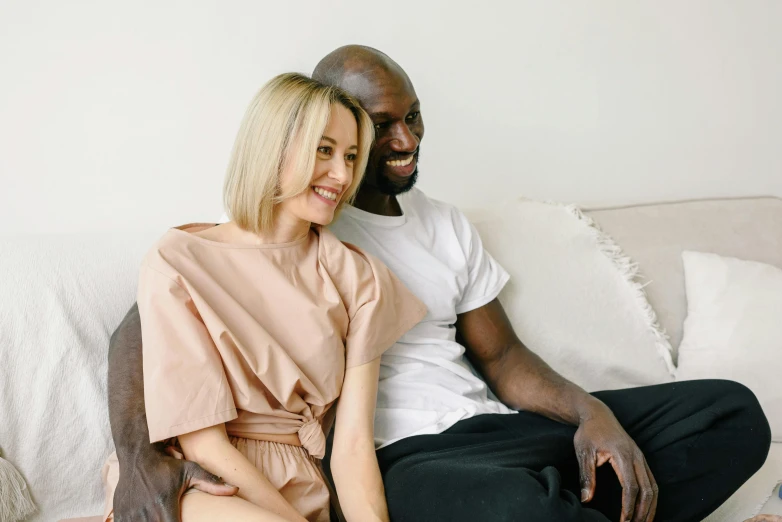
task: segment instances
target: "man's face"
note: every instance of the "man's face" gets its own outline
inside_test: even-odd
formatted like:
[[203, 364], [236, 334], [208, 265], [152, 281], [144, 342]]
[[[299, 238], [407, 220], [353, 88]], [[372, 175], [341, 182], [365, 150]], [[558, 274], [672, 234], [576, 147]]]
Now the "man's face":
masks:
[[369, 158], [363, 183], [371, 186], [388, 195], [398, 195], [411, 189], [417, 179], [420, 144], [424, 134], [424, 125], [420, 110], [420, 104], [412, 84], [405, 75], [378, 69], [349, 75], [344, 79], [343, 86], [357, 98], [370, 116], [375, 126], [375, 141]]

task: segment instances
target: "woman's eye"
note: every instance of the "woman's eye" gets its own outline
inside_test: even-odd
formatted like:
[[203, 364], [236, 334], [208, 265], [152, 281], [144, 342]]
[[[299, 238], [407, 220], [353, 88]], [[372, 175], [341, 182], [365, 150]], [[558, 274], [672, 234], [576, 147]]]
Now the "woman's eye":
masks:
[[357, 156], [356, 154], [347, 154], [346, 156], [346, 160], [350, 162], [354, 162], [356, 160]]
[[330, 155], [331, 153], [331, 147], [325, 146], [320, 146], [322, 147], [318, 147], [317, 152], [326, 155]]

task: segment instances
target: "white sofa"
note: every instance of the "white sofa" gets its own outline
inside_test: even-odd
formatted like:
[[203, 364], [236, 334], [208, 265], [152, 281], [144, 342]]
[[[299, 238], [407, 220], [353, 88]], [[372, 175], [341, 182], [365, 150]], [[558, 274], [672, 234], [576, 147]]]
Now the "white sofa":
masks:
[[[34, 236], [0, 238], [0, 276], [4, 282], [0, 294], [0, 446], [3, 456], [15, 464], [27, 480], [39, 510], [29, 521], [52, 521], [70, 517], [100, 514], [103, 500], [99, 474], [102, 463], [112, 448], [106, 402], [106, 357], [110, 335], [134, 299], [137, 269], [141, 256], [163, 229], [101, 235]], [[756, 198], [652, 205], [589, 211], [589, 215], [640, 265], [642, 273], [651, 281], [646, 289], [650, 301], [676, 348], [680, 340], [686, 305], [680, 253], [683, 249], [700, 250], [765, 262], [782, 268], [782, 199]], [[776, 443], [764, 468], [709, 520], [731, 522], [743, 520], [765, 503], [764, 512], [782, 514], [782, 501], [770, 492], [782, 475], [782, 444]]]

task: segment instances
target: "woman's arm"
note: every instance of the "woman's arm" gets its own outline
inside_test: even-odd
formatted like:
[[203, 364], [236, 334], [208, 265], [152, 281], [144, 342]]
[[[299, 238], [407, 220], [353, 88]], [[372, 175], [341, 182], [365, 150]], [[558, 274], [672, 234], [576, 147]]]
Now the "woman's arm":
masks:
[[305, 518], [300, 515], [269, 481], [260, 470], [256, 467], [230, 443], [224, 424], [214, 426], [183, 435], [178, 437], [186, 459], [194, 461], [210, 472], [219, 476], [228, 483], [239, 488], [237, 496], [258, 506], [274, 512], [292, 522], [306, 522]]
[[379, 374], [380, 358], [376, 359], [368, 363], [347, 369], [337, 409], [331, 464], [332, 473], [342, 509], [348, 522], [388, 522], [389, 517], [383, 484], [375, 452], [374, 439], [374, 418]]
[[214, 495], [228, 496], [236, 494], [235, 488], [225, 485], [222, 481], [193, 462], [176, 459], [166, 454], [162, 443], [150, 444], [144, 400], [141, 327], [138, 308], [134, 305], [110, 338], [108, 367], [109, 418], [117, 455], [122, 472], [114, 494], [114, 514], [117, 521], [142, 519], [145, 515], [154, 520], [178, 520], [180, 497], [185, 490], [192, 487]]

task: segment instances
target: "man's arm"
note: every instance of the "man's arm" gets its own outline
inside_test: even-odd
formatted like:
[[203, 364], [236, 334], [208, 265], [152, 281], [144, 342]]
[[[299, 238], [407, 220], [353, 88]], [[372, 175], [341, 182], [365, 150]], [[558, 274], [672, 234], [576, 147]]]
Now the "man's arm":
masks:
[[581, 471], [582, 501], [587, 502], [593, 498], [595, 487], [595, 469], [609, 461], [623, 486], [622, 521], [644, 522], [653, 520], [657, 502], [657, 486], [640, 450], [624, 430], [606, 405], [557, 373], [539, 357], [524, 346], [515, 333], [499, 301], [495, 299], [487, 305], [458, 316], [456, 328], [467, 350], [467, 356], [499, 399], [511, 408], [538, 413], [557, 421], [578, 426], [574, 441]]
[[114, 498], [114, 514], [116, 522], [126, 522], [138, 520], [160, 520], [166, 522], [175, 522], [179, 520], [179, 502], [182, 495], [190, 486], [215, 495], [233, 495], [238, 491], [235, 487], [226, 485], [221, 479], [207, 472], [193, 462], [177, 459], [167, 454], [163, 444], [150, 444], [144, 402], [141, 326], [138, 307], [134, 304], [112, 336], [109, 348], [108, 373], [109, 412], [111, 428], [121, 472]]

